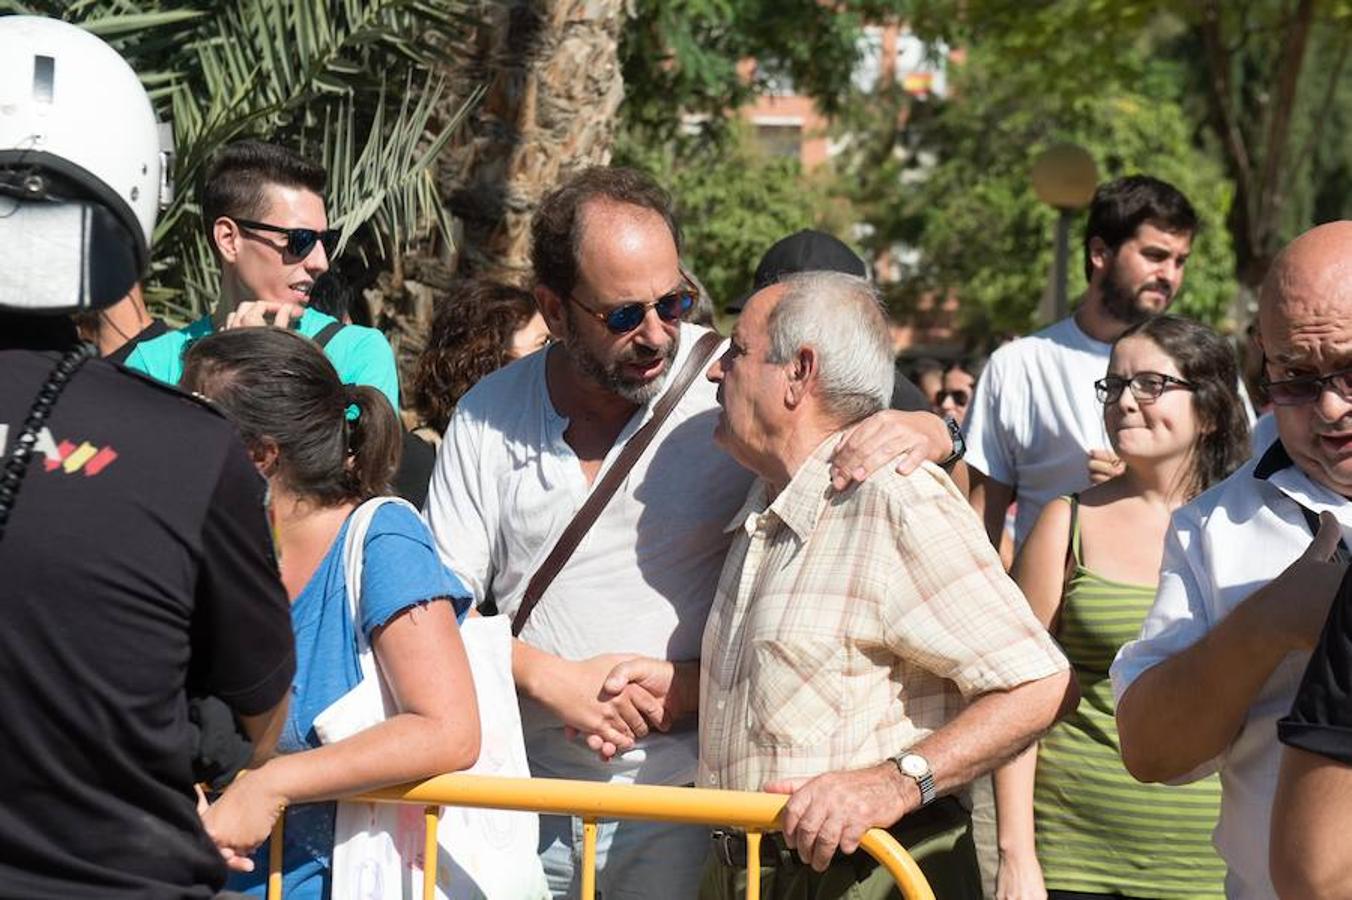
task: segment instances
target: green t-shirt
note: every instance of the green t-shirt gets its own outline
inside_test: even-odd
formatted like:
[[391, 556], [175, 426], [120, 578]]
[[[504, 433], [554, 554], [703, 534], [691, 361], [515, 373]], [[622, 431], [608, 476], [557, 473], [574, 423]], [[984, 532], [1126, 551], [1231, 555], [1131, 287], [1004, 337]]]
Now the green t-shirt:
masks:
[[[344, 383], [367, 385], [384, 392], [397, 414], [399, 408], [399, 383], [393, 352], [384, 335], [376, 329], [354, 325], [348, 325], [337, 331], [324, 350]], [[183, 373], [183, 352], [191, 343], [212, 333], [214, 329], [211, 317], [206, 315], [186, 327], [138, 344], [125, 362], [126, 366], [173, 385], [178, 385]], [[307, 308], [293, 327], [301, 335], [313, 338], [335, 319], [325, 314]]]

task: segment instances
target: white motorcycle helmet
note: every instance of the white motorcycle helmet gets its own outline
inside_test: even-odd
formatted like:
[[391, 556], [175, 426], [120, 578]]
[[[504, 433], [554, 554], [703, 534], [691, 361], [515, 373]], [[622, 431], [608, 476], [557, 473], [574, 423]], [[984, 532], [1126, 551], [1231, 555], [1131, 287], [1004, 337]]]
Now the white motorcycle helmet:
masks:
[[146, 272], [157, 214], [169, 198], [170, 131], [158, 123], [147, 94], [130, 66], [108, 44], [78, 27], [58, 20], [29, 16], [0, 16], [0, 308], [23, 312], [56, 313], [103, 307], [119, 301]]

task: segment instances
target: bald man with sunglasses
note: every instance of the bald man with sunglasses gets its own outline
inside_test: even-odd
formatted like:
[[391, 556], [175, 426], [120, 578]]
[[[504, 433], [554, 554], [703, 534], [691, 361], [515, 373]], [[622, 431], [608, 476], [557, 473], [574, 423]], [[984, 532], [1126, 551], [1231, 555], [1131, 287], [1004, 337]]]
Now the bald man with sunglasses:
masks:
[[370, 385], [382, 391], [397, 412], [399, 405], [398, 378], [393, 352], [384, 336], [375, 329], [342, 323], [307, 306], [316, 279], [328, 270], [341, 238], [341, 231], [329, 227], [323, 195], [328, 177], [324, 169], [284, 148], [257, 141], [243, 141], [224, 147], [208, 174], [201, 201], [208, 239], [222, 270], [220, 293], [212, 312], [180, 330], [137, 343], [124, 364], [173, 385], [182, 377], [182, 353], [188, 344], [219, 329], [267, 325], [290, 328], [319, 342], [345, 383]]

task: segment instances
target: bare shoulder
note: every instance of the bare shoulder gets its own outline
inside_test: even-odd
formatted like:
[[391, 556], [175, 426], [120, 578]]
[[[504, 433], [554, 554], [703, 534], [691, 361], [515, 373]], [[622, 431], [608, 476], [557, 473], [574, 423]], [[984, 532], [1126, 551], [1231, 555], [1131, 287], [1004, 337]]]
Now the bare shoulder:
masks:
[[1125, 478], [1120, 476], [1090, 487], [1078, 494], [1081, 508], [1098, 509], [1108, 507], [1126, 497], [1130, 492], [1130, 487]]

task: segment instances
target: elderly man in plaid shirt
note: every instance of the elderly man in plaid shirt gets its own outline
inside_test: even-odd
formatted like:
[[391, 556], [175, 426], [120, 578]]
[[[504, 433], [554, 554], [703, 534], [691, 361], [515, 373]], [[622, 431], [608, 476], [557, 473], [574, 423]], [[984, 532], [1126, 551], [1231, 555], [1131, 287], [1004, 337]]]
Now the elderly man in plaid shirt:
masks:
[[[723, 410], [714, 437], [731, 455], [760, 476], [728, 530], [735, 532], [704, 634], [701, 658], [699, 785], [705, 787], [790, 793], [782, 832], [761, 843], [763, 898], [894, 897], [889, 875], [855, 850], [868, 827], [888, 827], [917, 859], [940, 898], [980, 898], [980, 883], [967, 810], [956, 795], [966, 783], [1022, 750], [1075, 703], [1076, 694], [1066, 661], [1008, 577], [965, 500], [941, 469], [928, 463], [907, 479], [885, 471], [840, 493], [831, 488], [828, 458], [846, 428], [887, 405], [894, 377], [890, 344], [876, 294], [865, 280], [836, 273], [811, 273], [769, 287], [750, 298], [724, 355], [709, 369]], [[744, 893], [746, 844], [741, 834], [716, 832], [700, 896], [731, 899]]]

